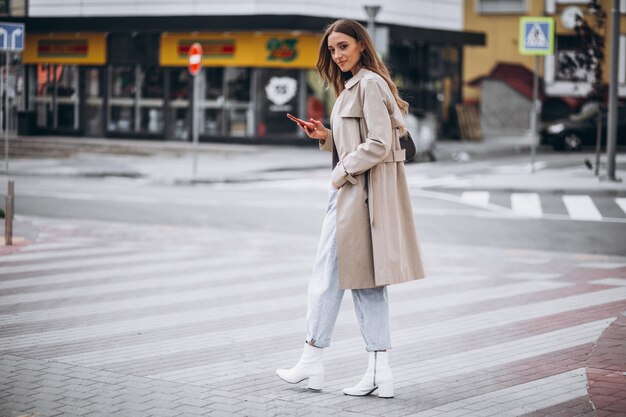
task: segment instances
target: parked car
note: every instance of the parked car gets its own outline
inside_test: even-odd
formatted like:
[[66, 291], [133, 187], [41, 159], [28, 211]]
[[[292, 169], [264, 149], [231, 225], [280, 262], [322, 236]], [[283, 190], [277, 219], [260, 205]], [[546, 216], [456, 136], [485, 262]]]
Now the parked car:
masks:
[[[545, 124], [540, 132], [541, 144], [551, 146], [557, 150], [575, 151], [587, 146], [595, 146], [597, 133], [597, 122], [598, 106], [593, 105], [583, 107], [580, 113], [572, 115], [568, 118], [553, 121]], [[618, 107], [618, 114], [617, 145], [626, 145], [626, 106]], [[601, 116], [601, 142], [603, 146], [606, 145], [607, 125], [607, 112], [606, 107], [602, 106], [599, 109]]]

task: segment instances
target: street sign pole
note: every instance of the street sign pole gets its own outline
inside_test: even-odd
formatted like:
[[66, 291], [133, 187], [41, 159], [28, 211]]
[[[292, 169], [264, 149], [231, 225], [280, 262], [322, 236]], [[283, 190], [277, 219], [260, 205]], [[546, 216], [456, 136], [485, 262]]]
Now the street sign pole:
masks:
[[539, 138], [537, 126], [538, 126], [538, 103], [539, 99], [538, 94], [538, 85], [539, 63], [539, 56], [535, 54], [534, 59], [533, 89], [533, 98], [531, 118], [531, 131], [532, 136], [531, 141], [531, 172], [535, 173], [536, 149]]
[[199, 112], [199, 100], [200, 96], [199, 91], [199, 84], [200, 79], [197, 72], [193, 77], [193, 100], [191, 120], [192, 128], [193, 150], [193, 178], [195, 178], [197, 174], [198, 144], [198, 134]]
[[192, 170], [193, 179], [195, 178], [197, 173], [198, 131], [200, 117], [199, 116], [200, 101], [202, 96], [200, 93], [200, 77], [202, 65], [202, 48], [201, 44], [196, 42], [190, 46], [188, 54], [188, 69], [193, 78], [193, 84], [192, 88], [190, 112], [191, 120], [191, 127], [193, 155]]
[[[9, 170], [9, 142], [10, 120], [9, 95], [10, 79], [10, 61], [12, 52], [22, 52], [24, 45], [24, 41], [25, 29], [24, 24], [0, 22], [0, 51], [5, 51], [6, 64], [4, 78], [0, 67], [0, 126], [0, 134], [4, 128], [5, 152], [5, 171], [8, 176]], [[14, 182], [10, 179], [8, 182], [7, 204], [5, 216], [5, 245], [12, 245], [12, 240], [14, 208]], [[2, 91], [5, 94], [4, 109], [2, 105]]]
[[534, 61], [533, 88], [533, 93], [530, 118], [531, 148], [530, 162], [531, 172], [535, 173], [536, 150], [539, 140], [538, 118], [539, 116], [539, 70], [540, 56], [552, 55], [554, 50], [554, 19], [545, 17], [524, 17], [520, 19], [519, 52], [524, 55], [534, 55]]
[[5, 149], [5, 172], [9, 172], [9, 122], [10, 118], [9, 99], [9, 85], [10, 63], [10, 52], [7, 51], [5, 54], [6, 58], [6, 72], [5, 95], [5, 125], [4, 129]]
[[609, 98], [607, 142], [607, 179], [610, 181], [620, 181], [616, 176], [616, 154], [617, 132], [617, 100], [618, 96], [617, 91], [619, 63], [619, 55], [620, 12], [620, 0], [613, 0], [612, 7], [612, 26], [610, 71], [609, 92]]

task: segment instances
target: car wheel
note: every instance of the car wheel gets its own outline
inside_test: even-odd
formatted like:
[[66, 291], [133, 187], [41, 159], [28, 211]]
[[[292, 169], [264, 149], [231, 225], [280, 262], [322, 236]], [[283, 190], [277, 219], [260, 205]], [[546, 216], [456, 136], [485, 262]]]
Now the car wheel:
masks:
[[564, 149], [568, 151], [580, 151], [582, 148], [582, 140], [578, 134], [573, 132], [571, 132], [566, 135], [563, 140]]

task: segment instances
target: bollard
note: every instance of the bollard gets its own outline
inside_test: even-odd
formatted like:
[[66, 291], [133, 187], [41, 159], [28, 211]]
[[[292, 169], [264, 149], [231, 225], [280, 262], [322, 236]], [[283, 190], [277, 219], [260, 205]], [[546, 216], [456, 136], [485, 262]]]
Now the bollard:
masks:
[[8, 190], [6, 202], [5, 219], [5, 245], [9, 246], [12, 245], [13, 225], [14, 199], [14, 181], [9, 180], [8, 185]]

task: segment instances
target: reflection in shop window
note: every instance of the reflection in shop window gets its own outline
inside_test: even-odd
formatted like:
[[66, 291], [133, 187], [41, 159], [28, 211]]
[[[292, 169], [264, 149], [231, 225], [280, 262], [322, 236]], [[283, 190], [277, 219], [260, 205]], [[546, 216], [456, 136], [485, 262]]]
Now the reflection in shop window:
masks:
[[251, 74], [251, 68], [240, 68], [228, 67], [226, 73], [225, 78], [226, 86], [228, 93], [228, 99], [231, 100], [241, 102], [250, 102]]
[[206, 86], [205, 91], [205, 98], [208, 100], [218, 100], [223, 99], [224, 70], [224, 68], [207, 67], [209, 68], [204, 69]]
[[139, 124], [139, 131], [151, 134], [158, 134], [162, 133], [164, 124], [163, 121], [163, 107], [164, 103], [163, 82], [163, 69], [159, 67], [140, 67], [141, 95], [139, 98], [140, 117]]
[[325, 89], [321, 78], [316, 70], [307, 70], [305, 76], [306, 80], [307, 102], [307, 113], [305, 117], [323, 121], [326, 126], [330, 125], [328, 118], [334, 102], [334, 96], [331, 89]]
[[222, 124], [223, 114], [223, 110], [214, 108], [212, 109], [206, 109], [204, 112], [204, 122], [202, 125], [203, 129], [201, 132], [201, 134], [210, 136], [221, 135], [223, 130]]
[[131, 66], [126, 67], [116, 67], [112, 69], [112, 97], [135, 97], [135, 69]]
[[189, 117], [189, 99], [191, 88], [191, 76], [186, 68], [174, 68], [169, 70], [169, 81], [170, 89], [169, 96], [170, 100], [168, 114], [168, 124], [169, 130], [167, 133], [167, 137], [183, 141], [188, 139], [190, 122]]
[[86, 123], [85, 128], [85, 134], [88, 136], [99, 136], [103, 134], [102, 130], [103, 126], [102, 115], [102, 107], [103, 101], [101, 68], [91, 68], [86, 70], [86, 92], [85, 115], [85, 119]]
[[247, 113], [247, 109], [230, 109], [229, 114], [229, 135], [233, 137], [243, 137], [247, 135], [247, 127], [248, 123]]
[[141, 96], [145, 98], [163, 98], [163, 87], [162, 72], [161, 68], [155, 67], [150, 67], [144, 70], [143, 75], [142, 92]]

